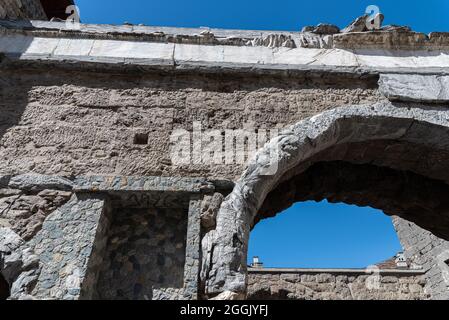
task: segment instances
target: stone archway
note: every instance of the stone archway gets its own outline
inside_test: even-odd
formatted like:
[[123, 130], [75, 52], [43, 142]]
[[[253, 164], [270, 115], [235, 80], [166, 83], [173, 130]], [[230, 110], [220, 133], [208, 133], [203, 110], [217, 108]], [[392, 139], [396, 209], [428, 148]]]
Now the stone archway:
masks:
[[[416, 181], [425, 181], [444, 194], [449, 178], [447, 170], [449, 163], [449, 111], [443, 109], [417, 106], [396, 106], [389, 103], [380, 103], [375, 105], [349, 106], [328, 111], [293, 125], [267, 144], [257, 153], [237, 183], [233, 191], [222, 204], [217, 217], [216, 229], [206, 234], [203, 240], [203, 261], [201, 277], [204, 282], [206, 295], [210, 297], [226, 291], [241, 297], [246, 293], [246, 257], [249, 234], [259, 211], [270, 193], [278, 187], [304, 172], [319, 161], [346, 161], [350, 163], [374, 165], [386, 170], [410, 172], [410, 178], [401, 174], [402, 182], [412, 187]], [[399, 202], [392, 206], [393, 201], [377, 204], [380, 209], [398, 211], [393, 213], [417, 224], [444, 239], [449, 239], [449, 213], [448, 206], [437, 204], [430, 210], [421, 212], [418, 206], [410, 211]]]
[[444, 228], [434, 225], [433, 221], [438, 219], [438, 213], [444, 212], [449, 214], [449, 185], [439, 180], [431, 179], [409, 171], [404, 171], [367, 164], [358, 164], [342, 161], [321, 161], [313, 164], [307, 170], [284, 181], [268, 194], [258, 213], [254, 218], [254, 224], [265, 218], [275, 216], [297, 202], [313, 200], [319, 202], [323, 200], [327, 200], [332, 203], [342, 203], [351, 204], [363, 207], [368, 206], [381, 210], [390, 217], [399, 215], [408, 220], [413, 220], [426, 229], [432, 229], [441, 237], [445, 236]]

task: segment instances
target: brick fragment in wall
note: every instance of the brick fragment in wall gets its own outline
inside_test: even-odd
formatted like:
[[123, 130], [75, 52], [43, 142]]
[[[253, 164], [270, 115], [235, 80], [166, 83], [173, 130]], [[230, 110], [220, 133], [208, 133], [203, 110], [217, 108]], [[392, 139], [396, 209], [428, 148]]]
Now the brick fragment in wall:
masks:
[[10, 228], [26, 241], [31, 240], [41, 229], [45, 218], [70, 199], [71, 192], [54, 190], [43, 190], [39, 192], [30, 192], [26, 190], [7, 188], [0, 188], [0, 227], [6, 227]]

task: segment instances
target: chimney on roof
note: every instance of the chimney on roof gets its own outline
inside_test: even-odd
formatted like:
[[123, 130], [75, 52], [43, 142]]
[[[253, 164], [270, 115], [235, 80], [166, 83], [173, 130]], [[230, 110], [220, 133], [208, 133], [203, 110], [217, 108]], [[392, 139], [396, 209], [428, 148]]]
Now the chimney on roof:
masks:
[[252, 261], [251, 267], [256, 268], [263, 268], [263, 264], [260, 260], [258, 256], [254, 256], [253, 259], [253, 263]]
[[407, 260], [403, 252], [399, 252], [396, 256], [395, 262], [397, 267], [400, 268], [408, 268], [408, 265]]

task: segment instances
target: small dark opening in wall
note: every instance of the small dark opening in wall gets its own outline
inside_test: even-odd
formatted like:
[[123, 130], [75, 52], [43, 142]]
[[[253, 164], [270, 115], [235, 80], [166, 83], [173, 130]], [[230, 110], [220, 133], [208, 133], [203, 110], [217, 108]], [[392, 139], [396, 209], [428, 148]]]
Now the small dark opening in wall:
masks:
[[449, 266], [449, 259], [448, 259], [444, 261], [447, 266]]
[[0, 300], [6, 300], [10, 295], [10, 290], [9, 285], [2, 275], [0, 273]]
[[137, 145], [147, 145], [148, 143], [148, 133], [136, 133], [134, 137], [134, 141], [133, 143]]

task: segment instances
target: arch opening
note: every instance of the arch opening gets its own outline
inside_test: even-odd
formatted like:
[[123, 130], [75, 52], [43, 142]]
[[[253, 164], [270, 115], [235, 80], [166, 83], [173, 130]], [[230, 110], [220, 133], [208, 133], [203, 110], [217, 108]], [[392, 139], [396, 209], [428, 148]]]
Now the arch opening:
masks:
[[[352, 106], [331, 110], [301, 122], [284, 131], [257, 153], [237, 183], [233, 191], [222, 204], [217, 217], [217, 227], [203, 238], [205, 244], [202, 275], [206, 285], [206, 294], [212, 296], [228, 290], [244, 297], [247, 280], [247, 248], [250, 230], [261, 217], [258, 213], [262, 212], [267, 216], [272, 216], [300, 200], [325, 200], [360, 205], [369, 205], [383, 211], [388, 215], [397, 215], [416, 224], [443, 239], [449, 239], [449, 213], [447, 201], [449, 176], [446, 169], [449, 164], [449, 122], [444, 111], [415, 106], [397, 107], [387, 102], [369, 106]], [[313, 180], [318, 175], [303, 173], [323, 170], [319, 176], [322, 180]], [[273, 173], [267, 175], [267, 168], [277, 167]], [[311, 180], [309, 184], [297, 183], [302, 179]], [[304, 185], [315, 186], [310, 190], [302, 190]], [[325, 175], [330, 170], [333, 174]], [[411, 202], [409, 194], [413, 195]]]
[[426, 230], [433, 230], [433, 233], [441, 237], [447, 237], [447, 224], [437, 225], [434, 220], [444, 221], [448, 219], [449, 214], [449, 185], [440, 180], [433, 179], [408, 171], [399, 170], [368, 164], [356, 164], [344, 161], [323, 161], [315, 163], [303, 172], [292, 177], [287, 174], [288, 179], [278, 184], [266, 197], [261, 207], [253, 220], [253, 226], [263, 218], [272, 217], [296, 203], [311, 200], [319, 202], [325, 200], [335, 204], [339, 202], [362, 207], [371, 207], [382, 211], [389, 216], [399, 216], [409, 221], [413, 221]]
[[[365, 269], [369, 266], [391, 259], [403, 251], [391, 219], [381, 211], [370, 207], [361, 207], [339, 203], [331, 203], [326, 200], [320, 202], [310, 201], [298, 202], [278, 214], [273, 218], [266, 218], [258, 222], [251, 231], [247, 258], [249, 269], [277, 269], [281, 271], [287, 269]], [[253, 257], [259, 257], [259, 264], [254, 264]]]
[[[398, 243], [398, 236], [389, 216], [412, 217], [421, 214], [428, 216], [442, 210], [446, 206], [445, 195], [449, 193], [448, 186], [440, 181], [421, 176], [415, 173], [367, 164], [358, 164], [342, 161], [321, 161], [313, 164], [303, 172], [280, 183], [269, 193], [255, 217], [252, 227], [257, 229], [257, 224], [265, 222], [267, 218], [281, 216], [300, 203], [328, 201], [335, 205], [347, 203], [346, 207], [359, 207], [359, 216], [367, 213], [360, 210], [370, 206], [371, 214], [381, 215], [389, 221], [389, 225]], [[423, 281], [423, 265], [418, 264], [399, 253], [403, 251], [399, 242], [396, 249], [376, 259], [367, 260], [365, 264], [353, 265], [298, 265], [279, 268], [267, 265], [265, 269], [254, 268], [250, 265], [247, 276], [248, 288], [247, 299], [329, 299], [357, 299], [365, 296], [374, 299], [428, 299], [428, 292]], [[364, 273], [376, 269], [382, 277], [390, 270], [401, 270], [396, 276], [396, 283], [402, 283], [401, 286], [383, 284], [379, 276], [379, 286], [374, 290], [369, 289]], [[303, 221], [304, 225], [296, 231], [306, 234], [313, 228], [310, 221]], [[303, 239], [303, 248], [307, 246], [307, 242], [320, 235], [321, 230], [315, 230], [316, 234], [307, 239]], [[376, 245], [370, 246], [370, 250], [382, 251], [381, 241], [378, 237]], [[299, 208], [295, 214], [305, 213], [306, 208]], [[342, 258], [333, 254], [332, 260], [337, 261]], [[359, 249], [354, 255], [367, 254]], [[351, 239], [361, 244], [363, 238]], [[404, 263], [396, 264], [400, 257], [404, 259]], [[340, 241], [337, 236], [331, 246]], [[418, 284], [409, 288], [408, 283]], [[347, 268], [354, 269], [348, 275]], [[283, 232], [289, 232], [287, 227]], [[334, 225], [338, 227], [338, 220]], [[376, 223], [371, 223], [370, 228]]]
[[[251, 232], [249, 244], [247, 286], [246, 300], [355, 300], [359, 299], [388, 300], [427, 300], [429, 296], [422, 267], [415, 264], [405, 256], [391, 219], [379, 210], [367, 207], [362, 208], [341, 203], [331, 204], [326, 201], [319, 202], [309, 201], [297, 203], [274, 218], [267, 218], [260, 221]], [[258, 257], [257, 264], [250, 260], [254, 255]]]

